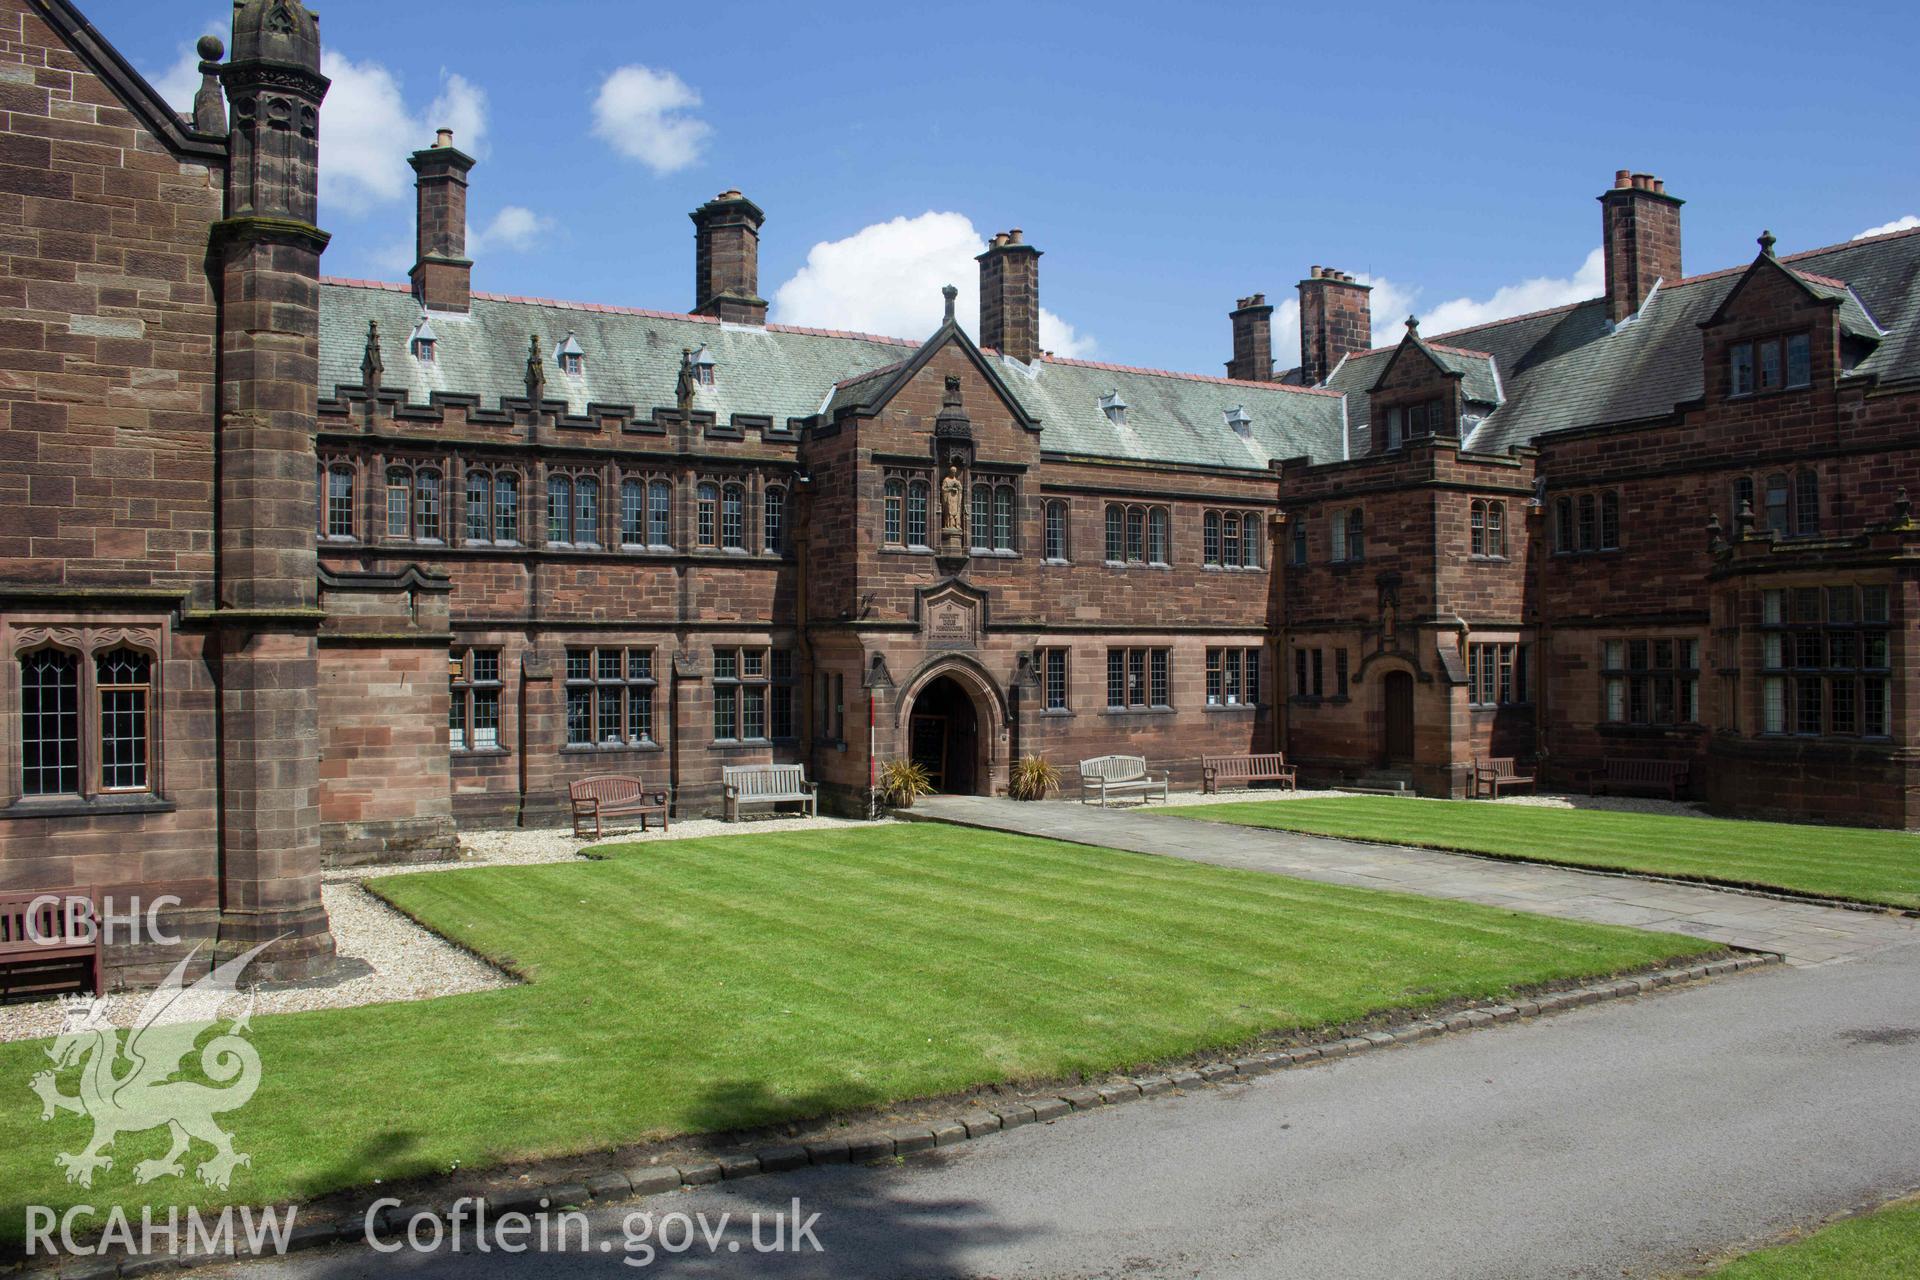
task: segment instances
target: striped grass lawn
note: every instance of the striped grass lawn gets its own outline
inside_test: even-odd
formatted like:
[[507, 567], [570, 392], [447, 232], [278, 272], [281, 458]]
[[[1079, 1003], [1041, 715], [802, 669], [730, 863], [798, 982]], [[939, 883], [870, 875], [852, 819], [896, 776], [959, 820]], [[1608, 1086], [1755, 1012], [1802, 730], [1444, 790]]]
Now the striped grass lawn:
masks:
[[1920, 837], [1906, 832], [1486, 803], [1357, 796], [1193, 806], [1164, 811], [1178, 817], [1613, 870], [1633, 871], [1740, 886], [1783, 890], [1905, 908], [1920, 908]]
[[135, 1189], [132, 1164], [163, 1149], [161, 1134], [124, 1135], [92, 1191], [65, 1185], [52, 1157], [85, 1144], [88, 1123], [67, 1113], [45, 1124], [26, 1085], [46, 1042], [0, 1045], [0, 1081], [14, 1082], [0, 1121], [0, 1231], [21, 1231], [20, 1204], [263, 1203], [387, 1179], [804, 1117], [992, 1083], [1098, 1072], [1239, 1044], [1269, 1030], [1339, 1023], [1380, 1009], [1496, 995], [1545, 980], [1601, 975], [1702, 952], [1695, 940], [929, 824], [607, 846], [607, 861], [396, 875], [373, 885], [400, 909], [530, 977], [528, 985], [428, 1002], [262, 1017], [253, 1030], [265, 1070], [257, 1097], [226, 1122], [253, 1161], [222, 1194], [173, 1178]]
[[1920, 1274], [1920, 1199], [1910, 1199], [1866, 1215], [1841, 1221], [1794, 1243], [1758, 1251], [1739, 1258], [1712, 1272], [1713, 1280], [1911, 1280]]

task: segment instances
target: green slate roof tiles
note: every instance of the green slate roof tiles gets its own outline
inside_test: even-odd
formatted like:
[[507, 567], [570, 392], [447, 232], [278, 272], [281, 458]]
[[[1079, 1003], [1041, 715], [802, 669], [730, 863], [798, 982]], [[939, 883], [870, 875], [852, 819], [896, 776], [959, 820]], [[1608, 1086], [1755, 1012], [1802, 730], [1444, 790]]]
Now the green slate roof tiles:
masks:
[[[321, 292], [321, 384], [324, 396], [360, 383], [368, 320], [380, 322], [385, 388], [402, 388], [412, 403], [425, 404], [435, 392], [478, 396], [485, 409], [524, 395], [529, 335], [537, 335], [545, 367], [545, 397], [564, 400], [578, 414], [589, 404], [630, 407], [643, 419], [657, 406], [672, 406], [682, 350], [705, 344], [717, 364], [714, 385], [697, 387], [695, 405], [724, 421], [737, 414], [770, 416], [776, 424], [861, 402], [879, 377], [912, 356], [919, 344], [903, 340], [774, 325], [763, 328], [720, 324], [702, 317], [475, 294], [469, 315], [433, 313], [437, 358], [423, 363], [410, 354], [407, 340], [422, 312], [403, 287], [355, 281], [326, 281]], [[1343, 407], [1337, 394], [1056, 358], [1027, 366], [989, 354], [1012, 393], [1040, 424], [1042, 449], [1089, 457], [1260, 471], [1272, 459], [1308, 456], [1323, 462], [1340, 457]], [[570, 330], [584, 353], [584, 372], [574, 377], [557, 369], [553, 351]], [[1129, 405], [1125, 425], [1114, 425], [1098, 408], [1098, 397], [1118, 388]], [[1253, 418], [1245, 437], [1228, 425], [1226, 414], [1239, 405]]]

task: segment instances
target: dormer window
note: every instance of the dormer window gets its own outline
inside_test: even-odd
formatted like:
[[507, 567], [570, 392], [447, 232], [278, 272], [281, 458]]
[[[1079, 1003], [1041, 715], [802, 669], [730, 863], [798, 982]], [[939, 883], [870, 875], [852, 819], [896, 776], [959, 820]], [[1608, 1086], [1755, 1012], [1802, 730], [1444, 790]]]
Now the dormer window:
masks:
[[690, 356], [690, 366], [694, 383], [700, 386], [715, 386], [716, 361], [703, 343]]
[[584, 353], [577, 341], [574, 332], [570, 330], [563, 341], [556, 349], [555, 354], [556, 363], [563, 374], [579, 377], [584, 371]]
[[1099, 407], [1112, 425], [1121, 426], [1126, 425], [1127, 404], [1117, 390], [1099, 398]]
[[436, 360], [437, 336], [424, 313], [409, 339], [409, 351], [419, 363], [432, 363]]
[[1800, 389], [1811, 385], [1811, 335], [1804, 332], [1735, 343], [1728, 348], [1728, 396], [1737, 397], [1786, 389]]
[[1249, 437], [1251, 433], [1252, 416], [1247, 413], [1242, 405], [1237, 405], [1225, 413], [1226, 424], [1237, 434], [1243, 437]]

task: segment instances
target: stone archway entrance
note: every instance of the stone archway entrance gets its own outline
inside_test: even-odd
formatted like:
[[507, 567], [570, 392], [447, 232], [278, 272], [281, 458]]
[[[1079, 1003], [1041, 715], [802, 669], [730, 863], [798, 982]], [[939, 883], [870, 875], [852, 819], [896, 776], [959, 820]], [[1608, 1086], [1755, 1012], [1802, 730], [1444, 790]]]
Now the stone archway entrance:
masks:
[[951, 794], [975, 794], [979, 791], [981, 746], [979, 716], [972, 696], [952, 676], [940, 676], [926, 684], [915, 696], [907, 721], [909, 757], [926, 771], [936, 792]]

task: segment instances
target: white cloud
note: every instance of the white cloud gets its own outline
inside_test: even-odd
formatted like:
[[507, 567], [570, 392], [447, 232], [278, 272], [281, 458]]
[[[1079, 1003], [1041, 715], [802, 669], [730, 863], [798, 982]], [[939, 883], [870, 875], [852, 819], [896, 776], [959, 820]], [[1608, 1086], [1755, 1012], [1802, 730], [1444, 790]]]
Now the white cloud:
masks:
[[[360, 61], [330, 50], [323, 52], [323, 72], [333, 81], [321, 108], [321, 193], [323, 200], [354, 213], [405, 197], [414, 179], [406, 163], [407, 154], [431, 143], [437, 128], [452, 128], [457, 146], [479, 159], [486, 156], [487, 100], [484, 90], [458, 74], [442, 71], [439, 92], [422, 113], [414, 111], [407, 102], [399, 78], [383, 64], [370, 60]], [[201, 83], [198, 54], [191, 42], [182, 46], [174, 63], [150, 78], [163, 99], [188, 116]], [[210, 20], [202, 33], [227, 37], [229, 25]]]
[[1421, 291], [1417, 286], [1403, 286], [1383, 277], [1361, 275], [1356, 278], [1373, 286], [1371, 305], [1374, 344], [1379, 347], [1398, 343], [1404, 335], [1404, 318], [1410, 314], [1418, 315], [1422, 336], [1431, 337], [1493, 321], [1590, 299], [1604, 294], [1604, 251], [1597, 246], [1570, 277], [1535, 277], [1501, 287], [1484, 299], [1458, 297], [1422, 310], [1418, 304]]
[[[868, 226], [841, 240], [816, 243], [803, 266], [775, 291], [772, 301], [773, 317], [782, 322], [908, 337], [929, 335], [940, 323], [945, 305], [940, 289], [949, 282], [959, 288], [955, 316], [970, 333], [978, 334], [978, 266], [974, 260], [987, 243], [963, 213], [930, 211], [913, 218], [901, 217]], [[1097, 343], [1058, 315], [1042, 307], [1040, 318], [1040, 346], [1066, 358], [1092, 354]]]
[[468, 257], [477, 257], [486, 252], [521, 252], [532, 248], [542, 234], [552, 229], [554, 220], [521, 206], [509, 205], [504, 207], [483, 227], [468, 226], [466, 245]]
[[[200, 58], [195, 47], [197, 39], [179, 45], [175, 61], [162, 71], [147, 73], [148, 79], [163, 100], [183, 115], [191, 118], [194, 98], [202, 83], [202, 75], [199, 69]], [[210, 19], [199, 34], [220, 36], [224, 40], [228, 37], [230, 24]]]
[[1909, 214], [1884, 224], [1864, 230], [1856, 234], [1853, 239], [1860, 239], [1920, 227], [1920, 215]]
[[405, 158], [413, 151], [430, 144], [438, 127], [453, 128], [456, 146], [471, 155], [484, 158], [486, 141], [486, 97], [484, 91], [460, 75], [443, 72], [440, 92], [422, 114], [416, 114], [407, 103], [398, 78], [380, 62], [354, 60], [340, 53], [323, 54], [323, 70], [333, 83], [321, 107], [321, 197], [354, 213], [405, 197], [414, 180]]
[[685, 112], [701, 105], [701, 96], [671, 71], [658, 71], [635, 63], [616, 69], [603, 80], [593, 107], [593, 132], [624, 156], [640, 161], [659, 175], [674, 172], [696, 164], [713, 129], [709, 123]]

